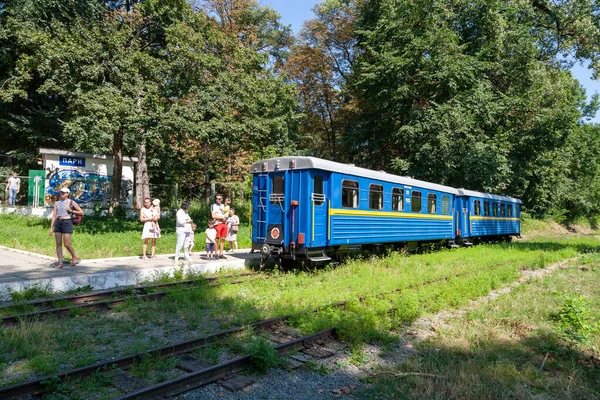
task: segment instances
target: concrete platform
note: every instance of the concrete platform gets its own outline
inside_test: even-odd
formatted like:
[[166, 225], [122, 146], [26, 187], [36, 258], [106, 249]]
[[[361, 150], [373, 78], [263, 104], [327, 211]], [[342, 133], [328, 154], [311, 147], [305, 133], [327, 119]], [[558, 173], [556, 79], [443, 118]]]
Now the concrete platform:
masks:
[[192, 255], [192, 259], [188, 262], [181, 260], [175, 266], [173, 254], [157, 255], [156, 259], [143, 260], [139, 257], [130, 257], [82, 260], [76, 267], [69, 266], [69, 259], [64, 259], [64, 267], [60, 269], [54, 269], [57, 259], [47, 256], [0, 246], [0, 300], [9, 300], [9, 291], [19, 291], [32, 287], [48, 288], [54, 291], [64, 291], [87, 285], [91, 286], [95, 290], [107, 289], [116, 287], [137, 285], [154, 281], [162, 277], [172, 276], [173, 273], [196, 274], [213, 273], [222, 269], [245, 269], [247, 265], [258, 262], [259, 258], [258, 254], [249, 254], [249, 248], [226, 253], [226, 259], [212, 261], [202, 260], [198, 251]]

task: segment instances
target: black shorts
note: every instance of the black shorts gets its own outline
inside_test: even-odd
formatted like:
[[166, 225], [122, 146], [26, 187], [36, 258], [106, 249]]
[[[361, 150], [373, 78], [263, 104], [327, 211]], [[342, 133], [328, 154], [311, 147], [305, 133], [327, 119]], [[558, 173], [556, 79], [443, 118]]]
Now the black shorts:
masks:
[[54, 228], [54, 232], [56, 233], [71, 234], [73, 233], [73, 224], [71, 219], [57, 219], [55, 222]]

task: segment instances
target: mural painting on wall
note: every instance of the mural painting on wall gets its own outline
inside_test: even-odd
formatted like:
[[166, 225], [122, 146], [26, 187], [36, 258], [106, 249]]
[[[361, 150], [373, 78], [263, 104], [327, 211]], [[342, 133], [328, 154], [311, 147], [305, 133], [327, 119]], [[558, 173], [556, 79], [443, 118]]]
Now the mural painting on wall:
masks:
[[[66, 187], [71, 191], [70, 198], [77, 202], [80, 206], [87, 207], [91, 207], [96, 204], [105, 205], [110, 199], [110, 186], [112, 177], [95, 173], [81, 172], [75, 169], [57, 169], [49, 173], [46, 178], [48, 183], [45, 192], [45, 204], [52, 205], [59, 197], [59, 192], [61, 188]], [[123, 206], [127, 206], [128, 202], [128, 197], [133, 189], [133, 182], [127, 179], [121, 181], [121, 186], [119, 203]]]

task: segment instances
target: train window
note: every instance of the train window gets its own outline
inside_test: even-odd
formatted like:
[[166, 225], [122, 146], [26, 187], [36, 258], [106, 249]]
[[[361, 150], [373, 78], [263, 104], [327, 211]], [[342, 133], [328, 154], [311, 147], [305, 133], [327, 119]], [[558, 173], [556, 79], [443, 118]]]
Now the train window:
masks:
[[513, 206], [514, 205], [511, 204], [507, 205], [507, 215], [509, 218], [512, 217], [513, 213]]
[[505, 217], [506, 216], [505, 205], [506, 204], [500, 204], [500, 215], [501, 217]]
[[481, 204], [480, 200], [475, 200], [474, 203], [474, 215], [476, 216], [480, 216], [481, 214]]
[[493, 203], [491, 204], [492, 210], [492, 215], [493, 217], [497, 217], [498, 215], [498, 205], [497, 203]]
[[411, 211], [414, 212], [421, 212], [422, 210], [422, 197], [421, 192], [413, 190], [412, 194], [411, 207]]
[[369, 191], [369, 208], [374, 209], [381, 210], [383, 207], [383, 186], [381, 185], [371, 184]]
[[404, 209], [404, 189], [394, 188], [392, 190], [392, 209], [398, 211], [403, 211]]
[[318, 175], [317, 174], [314, 178], [313, 185], [313, 200], [315, 205], [321, 205], [323, 204], [325, 199], [324, 192], [323, 177]]
[[284, 198], [284, 180], [283, 176], [275, 176], [272, 180], [272, 184], [270, 198], [271, 203], [276, 204], [281, 204]]
[[436, 212], [436, 204], [437, 196], [434, 194], [428, 194], [428, 203], [427, 212], [433, 214], [437, 213]]
[[484, 201], [484, 216], [489, 216], [490, 214], [490, 205], [488, 201]]
[[358, 182], [354, 181], [346, 180], [342, 180], [342, 206], [352, 208], [358, 208], [359, 198], [359, 186]]
[[442, 214], [445, 215], [450, 215], [450, 197], [445, 195], [443, 196], [442, 197]]

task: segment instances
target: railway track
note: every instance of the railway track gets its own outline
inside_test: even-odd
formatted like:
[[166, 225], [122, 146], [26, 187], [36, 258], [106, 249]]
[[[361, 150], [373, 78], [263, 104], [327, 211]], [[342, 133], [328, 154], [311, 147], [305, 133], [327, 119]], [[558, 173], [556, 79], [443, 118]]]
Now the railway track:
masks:
[[[65, 296], [52, 299], [35, 300], [16, 304], [4, 305], [0, 307], [0, 314], [8, 310], [28, 308], [42, 308], [39, 310], [4, 316], [0, 318], [0, 325], [14, 324], [23, 319], [32, 319], [44, 317], [51, 315], [64, 316], [70, 315], [75, 309], [94, 310], [108, 310], [119, 304], [133, 300], [140, 300], [145, 301], [158, 300], [166, 296], [168, 292], [157, 290], [181, 287], [187, 289], [204, 285], [211, 287], [221, 285], [220, 280], [230, 278], [240, 278], [262, 275], [257, 273], [247, 273], [238, 275], [229, 275], [221, 277], [208, 277], [203, 280], [191, 280], [161, 284], [146, 285], [114, 290], [108, 290], [71, 296]], [[228, 284], [238, 284], [246, 280], [234, 280]], [[69, 306], [54, 307], [57, 304], [65, 304]]]
[[[60, 383], [71, 383], [75, 380], [86, 378], [98, 373], [107, 373], [111, 375], [110, 383], [125, 394], [120, 399], [145, 399], [177, 394], [207, 384], [221, 380], [226, 380], [231, 388], [238, 388], [249, 380], [242, 378], [233, 379], [251, 364], [253, 356], [247, 355], [214, 365], [209, 365], [190, 354], [195, 350], [246, 330], [258, 331], [275, 344], [273, 348], [280, 356], [292, 350], [302, 351], [315, 356], [330, 354], [324, 350], [316, 350], [315, 348], [333, 339], [335, 328], [328, 329], [314, 334], [302, 337], [292, 337], [289, 333], [294, 331], [283, 326], [288, 317], [284, 316], [255, 323], [247, 326], [235, 328], [204, 337], [150, 350], [131, 356], [115, 359], [9, 386], [0, 389], [0, 399], [20, 399], [24, 397], [49, 393]], [[149, 384], [127, 372], [133, 365], [141, 363], [146, 357], [173, 358], [177, 360], [175, 368], [183, 372], [179, 377], [153, 385]], [[296, 362], [290, 361], [296, 368], [300, 365]]]
[[[293, 329], [287, 329], [284, 325], [290, 316], [283, 316], [219, 332], [212, 335], [154, 349], [130, 356], [115, 359], [9, 386], [0, 389], [0, 399], [15, 399], [45, 393], [55, 384], [66, 383], [92, 376], [97, 373], [107, 373], [111, 375], [110, 383], [124, 393], [120, 399], [136, 399], [157, 398], [163, 396], [171, 396], [217, 381], [233, 390], [238, 389], [248, 383], [248, 379], [236, 375], [249, 366], [252, 356], [246, 355], [220, 364], [207, 366], [204, 362], [189, 355], [195, 350], [209, 345], [230, 336], [235, 335], [247, 330], [264, 332], [268, 339], [275, 343], [274, 348], [280, 356], [292, 350], [302, 351], [315, 357], [322, 357], [334, 355], [328, 350], [319, 350], [317, 345], [325, 343], [332, 338], [335, 328], [304, 337], [291, 337], [290, 333]], [[153, 385], [147, 383], [125, 372], [148, 357], [167, 358], [176, 358], [175, 368], [184, 372], [175, 378]], [[467, 275], [470, 272], [463, 272], [416, 283], [393, 290], [359, 298], [359, 302], [373, 296], [385, 296]], [[348, 301], [342, 301], [302, 313], [315, 312], [330, 307], [344, 308]], [[296, 367], [303, 363], [292, 359], [289, 363]]]

